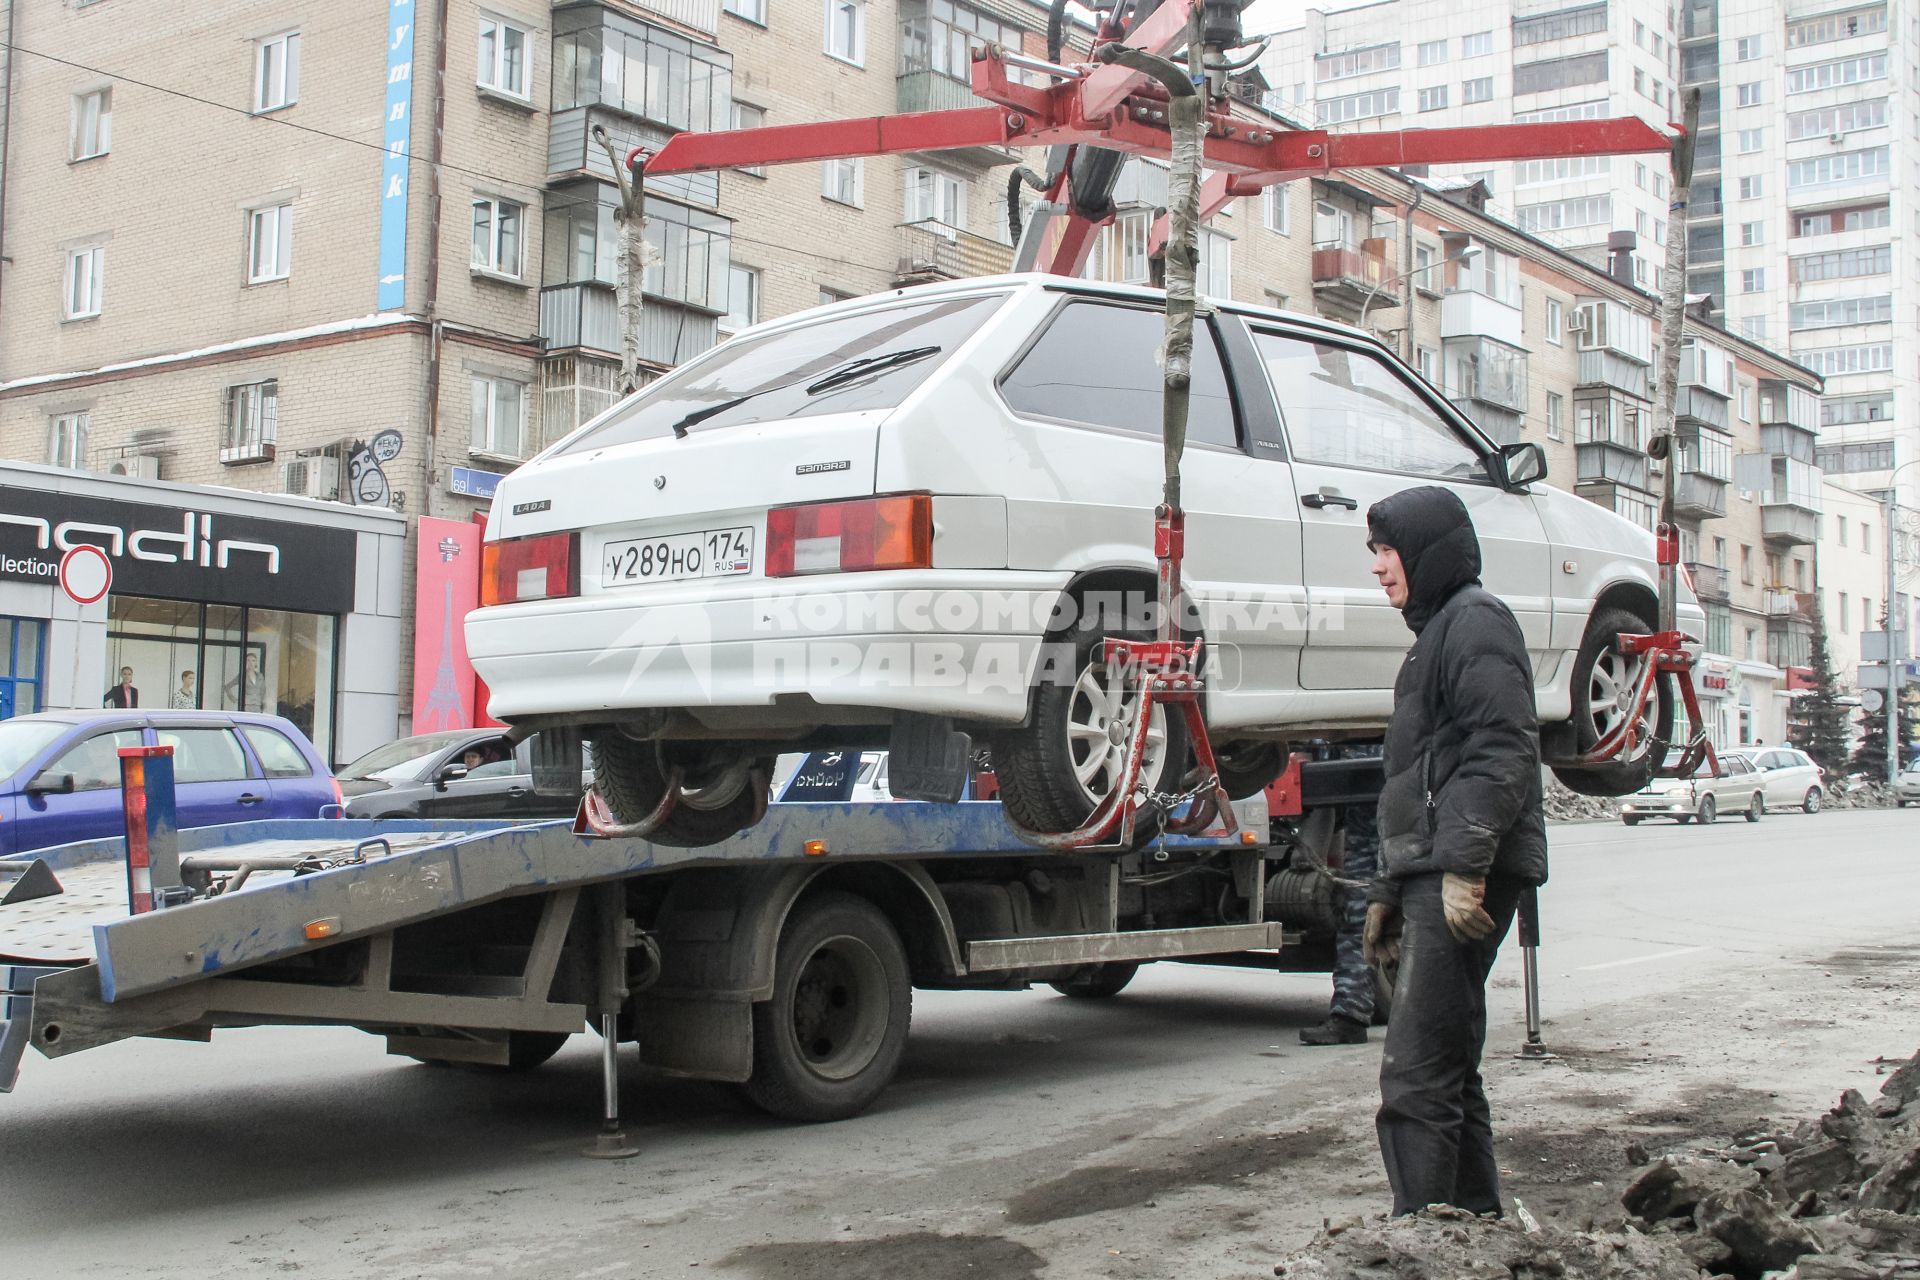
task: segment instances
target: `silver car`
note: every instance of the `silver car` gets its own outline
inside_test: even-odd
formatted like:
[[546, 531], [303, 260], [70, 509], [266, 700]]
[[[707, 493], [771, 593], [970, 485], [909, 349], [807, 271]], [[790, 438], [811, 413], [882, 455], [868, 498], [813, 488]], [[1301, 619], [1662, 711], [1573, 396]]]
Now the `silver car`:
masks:
[[1690, 778], [1660, 778], [1641, 791], [1622, 799], [1619, 810], [1622, 821], [1630, 827], [1647, 818], [1669, 818], [1681, 823], [1698, 820], [1702, 825], [1714, 822], [1719, 814], [1741, 812], [1749, 822], [1757, 822], [1766, 811], [1765, 780], [1748, 754], [1730, 753], [1720, 755], [1720, 776], [1709, 776], [1703, 771]]
[[1898, 807], [1905, 808], [1909, 803], [1920, 804], [1920, 760], [1916, 760], [1897, 776], [1895, 784], [1895, 800]]
[[1772, 809], [1799, 808], [1810, 815], [1819, 811], [1824, 797], [1824, 770], [1801, 751], [1788, 747], [1754, 748], [1749, 754], [1755, 767], [1763, 777], [1765, 804]]

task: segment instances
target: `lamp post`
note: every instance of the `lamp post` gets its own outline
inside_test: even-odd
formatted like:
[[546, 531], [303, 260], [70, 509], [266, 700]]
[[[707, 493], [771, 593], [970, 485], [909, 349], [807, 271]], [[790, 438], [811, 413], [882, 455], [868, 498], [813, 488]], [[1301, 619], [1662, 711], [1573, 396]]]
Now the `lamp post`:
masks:
[[1900, 464], [1889, 475], [1884, 497], [1884, 530], [1882, 542], [1886, 565], [1885, 595], [1884, 599], [1887, 685], [1885, 692], [1887, 786], [1897, 784], [1900, 762], [1899, 719], [1900, 669], [1904, 656], [1895, 649], [1895, 637], [1907, 633], [1906, 619], [1897, 611], [1898, 579], [1898, 555], [1901, 534], [1897, 484], [1900, 473], [1911, 467], [1920, 466], [1920, 458]]
[[1413, 270], [1391, 278], [1379, 285], [1370, 288], [1359, 317], [1358, 327], [1364, 330], [1368, 313], [1374, 300], [1396, 284], [1408, 281], [1417, 276], [1449, 263], [1469, 263], [1481, 253], [1480, 246], [1469, 244], [1454, 256], [1441, 258]]

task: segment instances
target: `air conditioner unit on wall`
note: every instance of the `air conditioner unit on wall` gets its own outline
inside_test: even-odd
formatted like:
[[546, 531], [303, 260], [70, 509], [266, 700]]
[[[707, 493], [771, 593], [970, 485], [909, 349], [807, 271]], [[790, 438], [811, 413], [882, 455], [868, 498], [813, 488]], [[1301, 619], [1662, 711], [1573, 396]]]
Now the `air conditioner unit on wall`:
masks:
[[161, 478], [161, 458], [157, 455], [138, 454], [123, 456], [112, 461], [107, 468], [108, 474], [112, 475], [149, 480], [157, 480]]
[[336, 500], [339, 494], [340, 460], [336, 457], [317, 455], [292, 459], [282, 464], [283, 491], [287, 494], [329, 500]]

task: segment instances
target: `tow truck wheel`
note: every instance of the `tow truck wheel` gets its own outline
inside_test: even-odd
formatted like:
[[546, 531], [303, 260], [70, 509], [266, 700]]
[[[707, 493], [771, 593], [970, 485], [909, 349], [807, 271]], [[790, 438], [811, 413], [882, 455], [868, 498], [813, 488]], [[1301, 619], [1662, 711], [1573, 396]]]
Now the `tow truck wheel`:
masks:
[[[753, 791], [755, 775], [771, 775], [773, 761], [726, 750], [688, 749], [672, 759], [683, 775], [683, 798], [648, 839], [657, 844], [684, 847], [703, 847], [721, 842], [751, 825], [762, 808]], [[654, 741], [637, 741], [609, 728], [594, 739], [592, 755], [595, 786], [620, 824], [642, 821], [657, 808], [666, 790], [670, 746]]]
[[1745, 812], [1746, 820], [1751, 823], [1756, 823], [1760, 821], [1765, 812], [1764, 798], [1762, 792], [1755, 792], [1750, 799], [1749, 805]]
[[811, 1122], [845, 1119], [863, 1111], [893, 1079], [905, 1047], [911, 1013], [911, 977], [904, 949], [892, 925], [874, 904], [852, 894], [825, 891], [802, 899], [787, 917], [776, 952], [773, 997], [753, 1006], [753, 1069], [743, 1089], [754, 1104], [781, 1119]]
[[1066, 980], [1053, 982], [1049, 984], [1057, 993], [1073, 998], [1094, 999], [1115, 996], [1126, 987], [1138, 972], [1139, 964], [1134, 962], [1110, 962], [1090, 966]]
[[[1622, 633], [1643, 633], [1649, 629], [1643, 620], [1622, 608], [1600, 610], [1590, 622], [1577, 658], [1573, 675], [1573, 725], [1578, 749], [1585, 752], [1625, 722], [1633, 708], [1634, 695], [1648, 656], [1623, 654], [1618, 648], [1617, 636]], [[1638, 728], [1639, 755], [1629, 760], [1615, 760], [1592, 766], [1554, 766], [1554, 773], [1565, 786], [1579, 794], [1598, 796], [1626, 796], [1644, 788], [1653, 778], [1661, 755], [1653, 743], [1671, 741], [1675, 713], [1672, 681], [1664, 677], [1656, 681], [1650, 704], [1640, 712]]]
[[1717, 816], [1717, 805], [1716, 798], [1710, 793], [1701, 798], [1697, 817], [1698, 823], [1703, 826], [1714, 823]]
[[1261, 793], [1280, 776], [1287, 764], [1287, 754], [1280, 742], [1241, 740], [1214, 744], [1219, 777], [1231, 800], [1239, 801]]
[[[1043, 676], [1028, 725], [999, 734], [992, 745], [1002, 802], [1009, 816], [1031, 831], [1065, 833], [1078, 828], [1117, 784], [1124, 769], [1128, 730], [1140, 695], [1124, 691], [1119, 673], [1107, 670], [1101, 648], [1109, 634], [1139, 640], [1152, 639], [1146, 632], [1112, 630], [1093, 625], [1074, 633], [1072, 679]], [[1176, 712], [1161, 704], [1153, 709], [1139, 780], [1153, 790], [1168, 790], [1185, 772], [1188, 742], [1184, 722]]]

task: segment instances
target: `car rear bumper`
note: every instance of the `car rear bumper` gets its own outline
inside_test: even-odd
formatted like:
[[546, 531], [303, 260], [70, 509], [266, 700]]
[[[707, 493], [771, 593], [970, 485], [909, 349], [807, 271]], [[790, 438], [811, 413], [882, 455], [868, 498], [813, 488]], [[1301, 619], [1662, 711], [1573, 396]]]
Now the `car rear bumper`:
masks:
[[817, 722], [823, 707], [875, 714], [876, 723], [897, 709], [1009, 724], [1023, 720], [1048, 618], [1069, 578], [1063, 573], [1004, 571], [914, 572], [910, 588], [897, 573], [746, 581], [734, 585], [697, 582], [490, 608], [471, 613], [465, 626], [470, 660], [491, 691], [490, 713], [508, 722], [646, 709], [683, 709], [724, 729], [728, 718], [700, 712], [757, 707], [751, 726], [770, 729]]

